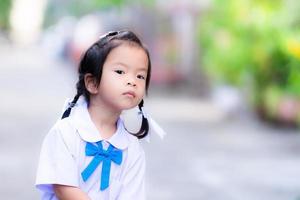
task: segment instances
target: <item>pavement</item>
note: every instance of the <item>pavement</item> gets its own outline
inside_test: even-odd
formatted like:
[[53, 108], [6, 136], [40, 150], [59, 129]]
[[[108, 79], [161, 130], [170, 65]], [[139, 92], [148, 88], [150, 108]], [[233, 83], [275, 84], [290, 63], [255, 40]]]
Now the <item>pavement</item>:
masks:
[[[274, 127], [259, 121], [249, 109], [243, 109], [234, 116], [228, 117], [208, 99], [195, 96], [180, 92], [174, 93], [167, 91], [161, 93], [154, 90], [146, 100], [149, 112], [156, 119], [168, 134], [162, 141], [157, 135], [152, 134], [150, 143], [143, 142], [147, 158], [147, 195], [149, 200], [198, 200], [202, 199], [217, 200], [300, 200], [300, 130]], [[74, 95], [75, 74], [73, 65], [49, 58], [39, 47], [25, 48], [19, 48], [4, 44], [0, 44], [0, 89], [1, 93], [0, 116], [0, 199], [18, 200], [23, 199], [39, 199], [39, 193], [34, 187], [34, 182], [40, 147], [43, 138], [49, 129], [58, 118], [65, 98]]]

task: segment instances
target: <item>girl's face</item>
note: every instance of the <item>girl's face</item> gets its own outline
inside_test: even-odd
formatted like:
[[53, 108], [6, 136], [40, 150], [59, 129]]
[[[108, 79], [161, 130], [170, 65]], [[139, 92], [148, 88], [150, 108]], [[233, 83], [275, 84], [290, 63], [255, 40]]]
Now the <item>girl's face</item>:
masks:
[[109, 106], [117, 111], [121, 111], [127, 109], [137, 106], [144, 96], [145, 93], [148, 64], [148, 58], [144, 50], [138, 46], [137, 46], [124, 43], [119, 46], [115, 48], [109, 53], [103, 66], [102, 77], [99, 85], [97, 89], [97, 92], [94, 96], [95, 103], [104, 103], [105, 106]]

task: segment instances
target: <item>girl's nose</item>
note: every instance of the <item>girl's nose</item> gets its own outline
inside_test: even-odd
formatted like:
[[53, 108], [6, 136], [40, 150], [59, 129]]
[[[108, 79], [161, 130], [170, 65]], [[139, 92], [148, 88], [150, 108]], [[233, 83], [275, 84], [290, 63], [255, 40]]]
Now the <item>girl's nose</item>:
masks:
[[127, 85], [135, 87], [136, 85], [136, 78], [134, 74], [128, 74], [127, 78], [126, 82], [127, 80]]
[[126, 85], [129, 85], [135, 87], [136, 85], [134, 82], [130, 81], [126, 83], [128, 84]]

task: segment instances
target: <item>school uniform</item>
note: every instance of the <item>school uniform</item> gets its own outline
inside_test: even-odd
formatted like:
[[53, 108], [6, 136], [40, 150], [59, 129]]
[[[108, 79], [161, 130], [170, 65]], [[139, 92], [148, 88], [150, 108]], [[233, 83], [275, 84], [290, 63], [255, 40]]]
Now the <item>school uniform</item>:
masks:
[[[136, 137], [128, 133], [125, 128], [122, 119], [119, 119], [117, 123], [117, 130], [111, 138], [105, 141], [101, 137], [97, 129], [93, 123], [88, 112], [86, 100], [82, 96], [73, 108], [70, 116], [58, 121], [46, 136], [42, 145], [36, 180], [36, 187], [42, 191], [42, 200], [57, 200], [53, 190], [53, 184], [58, 184], [78, 187], [88, 195], [93, 200], [128, 200], [137, 199], [141, 200], [145, 199], [144, 181], [145, 173], [145, 154]], [[87, 144], [93, 149], [97, 149], [98, 145], [102, 145], [104, 151], [112, 147], [119, 157], [115, 162], [111, 159], [110, 166], [110, 171], [106, 183], [105, 189], [103, 189], [103, 183], [102, 168], [105, 161], [100, 161], [97, 165], [90, 168], [91, 162], [95, 162], [95, 155], [87, 155]], [[90, 175], [84, 177], [85, 172]], [[106, 173], [108, 168], [106, 167]]]

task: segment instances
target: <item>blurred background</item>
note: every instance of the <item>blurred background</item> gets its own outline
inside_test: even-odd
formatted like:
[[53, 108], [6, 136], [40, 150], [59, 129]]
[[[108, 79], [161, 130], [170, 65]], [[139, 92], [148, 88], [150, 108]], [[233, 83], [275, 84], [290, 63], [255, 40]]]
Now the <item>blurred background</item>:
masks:
[[151, 85], [146, 104], [149, 111], [165, 130], [168, 134], [163, 141], [153, 134], [150, 143], [144, 143], [147, 159], [147, 195], [150, 200], [204, 199], [219, 200], [300, 200], [300, 194], [300, 45], [300, 2], [295, 0], [107, 0], [0, 0], [0, 87], [1, 91], [0, 116], [0, 198], [13, 200], [22, 199], [39, 199], [39, 193], [34, 187], [36, 169], [42, 140], [50, 128], [60, 116], [65, 99], [75, 94], [76, 73], [78, 60], [82, 52], [94, 41], [107, 31], [119, 29], [130, 29], [137, 33], [149, 48], [153, 65]]

